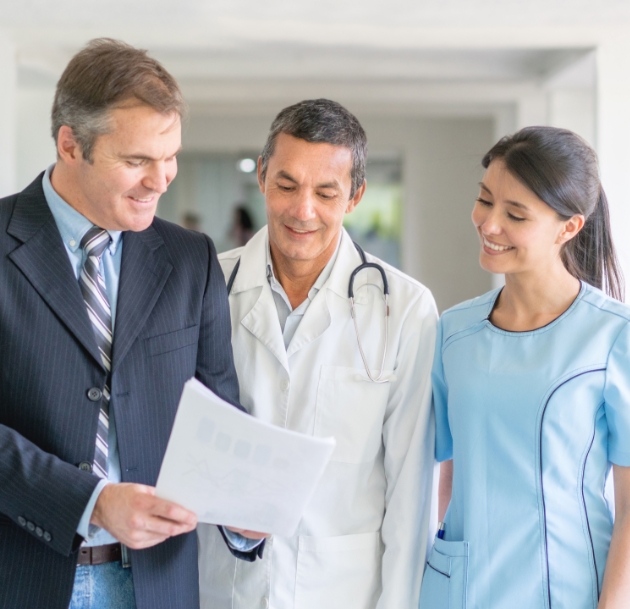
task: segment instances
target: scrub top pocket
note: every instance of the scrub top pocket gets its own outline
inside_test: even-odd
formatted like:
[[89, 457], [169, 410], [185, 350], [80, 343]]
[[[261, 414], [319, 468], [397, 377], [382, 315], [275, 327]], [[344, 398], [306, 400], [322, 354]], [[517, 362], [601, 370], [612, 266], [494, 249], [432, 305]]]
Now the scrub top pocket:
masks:
[[419, 609], [466, 609], [467, 572], [468, 568], [468, 542], [450, 542], [436, 538], [435, 542], [425, 569], [419, 605]]

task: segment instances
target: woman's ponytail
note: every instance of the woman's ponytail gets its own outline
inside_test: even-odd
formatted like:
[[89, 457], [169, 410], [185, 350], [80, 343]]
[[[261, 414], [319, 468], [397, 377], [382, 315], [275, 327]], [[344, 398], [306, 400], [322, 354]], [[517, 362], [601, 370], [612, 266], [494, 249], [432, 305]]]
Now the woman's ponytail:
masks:
[[622, 302], [624, 289], [623, 280], [612, 239], [609, 213], [607, 199], [604, 190], [600, 186], [598, 199], [594, 210], [586, 219], [584, 226], [580, 232], [571, 240], [565, 244], [562, 253], [562, 259], [568, 271], [576, 277], [604, 291], [610, 296]]

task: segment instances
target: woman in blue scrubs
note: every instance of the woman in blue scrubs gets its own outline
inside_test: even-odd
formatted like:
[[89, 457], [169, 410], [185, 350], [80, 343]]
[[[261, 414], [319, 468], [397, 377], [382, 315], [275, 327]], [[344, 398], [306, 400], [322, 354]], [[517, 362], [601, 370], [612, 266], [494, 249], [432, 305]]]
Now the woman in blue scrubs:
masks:
[[[623, 290], [611, 239], [607, 203], [599, 180], [596, 153], [571, 131], [533, 126], [499, 141], [482, 160], [486, 170], [472, 216], [481, 244], [480, 261], [484, 270], [505, 274], [505, 286], [446, 311], [440, 320], [433, 376], [437, 431], [436, 454], [438, 461], [453, 460], [442, 482], [442, 489], [452, 485], [452, 497], [425, 571], [419, 609], [629, 609], [630, 600], [630, 308], [618, 301]], [[612, 465], [616, 505], [608, 503], [603, 488]]]

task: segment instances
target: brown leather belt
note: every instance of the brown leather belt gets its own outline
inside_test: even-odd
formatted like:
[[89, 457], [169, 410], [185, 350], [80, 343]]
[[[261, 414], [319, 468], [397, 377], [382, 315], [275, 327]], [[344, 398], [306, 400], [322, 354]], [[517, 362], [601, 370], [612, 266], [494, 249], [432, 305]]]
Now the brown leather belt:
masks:
[[119, 543], [91, 547], [89, 546], [81, 547], [79, 551], [77, 564], [81, 566], [92, 565], [98, 565], [112, 562], [121, 561], [122, 555], [121, 544]]

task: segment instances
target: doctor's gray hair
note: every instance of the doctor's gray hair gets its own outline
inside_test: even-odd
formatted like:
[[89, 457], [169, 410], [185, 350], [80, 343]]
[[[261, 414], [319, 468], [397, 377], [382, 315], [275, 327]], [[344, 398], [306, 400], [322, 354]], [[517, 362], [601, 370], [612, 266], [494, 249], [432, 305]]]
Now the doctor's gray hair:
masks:
[[527, 127], [512, 135], [501, 138], [483, 158], [482, 165], [486, 169], [494, 159], [502, 160], [510, 174], [518, 180], [552, 209], [565, 221], [576, 215], [584, 215], [585, 223], [581, 231], [562, 246], [561, 257], [566, 268], [573, 276], [607, 292], [613, 298], [623, 300], [623, 277], [616, 255], [612, 237], [607, 199], [600, 181], [597, 154], [581, 137], [570, 131], [553, 127], [538, 126]]
[[52, 111], [52, 135], [56, 143], [60, 127], [65, 125], [71, 128], [75, 139], [79, 145], [84, 159], [91, 163], [93, 147], [98, 136], [108, 133], [111, 128], [111, 111], [116, 108], [146, 105], [163, 114], [177, 113], [183, 118], [186, 112], [186, 106], [177, 82], [158, 61], [148, 56], [146, 50], [137, 49], [123, 42], [106, 37], [92, 40], [70, 60], [57, 85]]
[[303, 101], [283, 109], [276, 117], [271, 126], [269, 135], [261, 155], [261, 178], [265, 180], [269, 160], [274, 153], [277, 136], [282, 133], [313, 143], [325, 143], [348, 148], [352, 151], [351, 179], [352, 183], [350, 199], [365, 182], [365, 166], [367, 155], [367, 138], [364, 130], [356, 117], [340, 104], [327, 98]]

